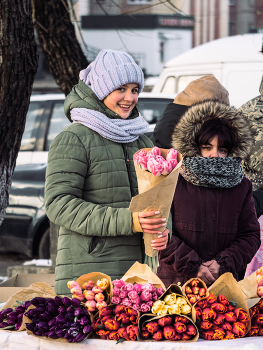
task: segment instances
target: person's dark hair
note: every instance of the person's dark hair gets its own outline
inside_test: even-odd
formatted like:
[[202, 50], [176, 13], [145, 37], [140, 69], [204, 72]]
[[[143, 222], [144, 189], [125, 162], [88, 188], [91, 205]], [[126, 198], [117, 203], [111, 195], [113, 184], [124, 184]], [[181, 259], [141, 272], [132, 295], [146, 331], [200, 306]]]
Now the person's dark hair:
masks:
[[201, 145], [209, 144], [210, 140], [217, 136], [218, 136], [218, 146], [221, 148], [226, 148], [228, 152], [228, 155], [237, 144], [238, 140], [237, 139], [237, 132], [235, 128], [230, 125], [226, 122], [220, 119], [212, 119], [205, 122], [200, 129], [196, 136], [195, 142], [200, 150]]

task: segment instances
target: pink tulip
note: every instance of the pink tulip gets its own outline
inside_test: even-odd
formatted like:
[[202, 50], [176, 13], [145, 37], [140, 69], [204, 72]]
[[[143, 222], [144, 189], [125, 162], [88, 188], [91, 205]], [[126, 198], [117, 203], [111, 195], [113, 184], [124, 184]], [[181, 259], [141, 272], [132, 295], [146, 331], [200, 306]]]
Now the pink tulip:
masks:
[[96, 307], [96, 304], [95, 300], [90, 300], [92, 301], [87, 301], [85, 304], [86, 309], [91, 312], [95, 311]]
[[127, 297], [128, 293], [129, 292], [125, 290], [121, 290], [123, 291], [120, 291], [119, 296], [122, 300], [123, 299]]
[[79, 299], [80, 301], [84, 301], [85, 299], [84, 295], [82, 293], [81, 295], [73, 294], [72, 297], [73, 298]]
[[113, 296], [111, 301], [113, 305], [114, 304], [120, 304], [121, 302], [121, 298], [119, 297]]
[[80, 288], [79, 284], [75, 281], [68, 281], [67, 284], [68, 288], [71, 289], [75, 287]]
[[156, 156], [155, 159], [158, 163], [164, 163], [166, 160], [161, 156]]
[[150, 300], [152, 301], [147, 301], [146, 304], [150, 306], [151, 309], [152, 305], [153, 307], [154, 301]]
[[153, 149], [146, 154], [149, 155], [149, 153], [154, 155], [155, 156], [160, 156], [161, 154], [161, 150], [157, 147], [156, 146], [152, 148]]
[[159, 298], [158, 297], [157, 293], [153, 293], [152, 296], [152, 300], [155, 301]]
[[90, 280], [86, 282], [85, 282], [82, 287], [82, 289], [84, 289], [88, 290], [93, 288], [94, 286], [94, 281]]
[[152, 293], [150, 293], [150, 292], [146, 290], [147, 291], [142, 291], [140, 297], [141, 301], [147, 302], [148, 301], [152, 300]]
[[132, 307], [135, 311], [136, 310], [141, 311], [141, 307], [140, 304], [133, 304]]
[[138, 293], [134, 290], [128, 293], [128, 295], [129, 299], [138, 299], [139, 297]]
[[149, 283], [144, 283], [146, 284], [142, 285], [142, 291], [147, 291], [151, 293], [153, 293], [157, 290], [156, 289], [153, 284]]
[[134, 159], [137, 165], [137, 158], [141, 156], [144, 157], [147, 155], [146, 151], [144, 150], [140, 150], [139, 152], [134, 155]]
[[137, 285], [134, 285], [134, 290], [139, 294], [141, 292], [142, 288], [143, 287], [139, 284], [135, 284]]
[[94, 300], [95, 296], [95, 293], [93, 291], [89, 290], [85, 290], [84, 289], [83, 294], [87, 301], [89, 301]]
[[148, 158], [147, 156], [143, 157], [144, 156], [140, 156], [135, 159], [137, 160], [135, 160], [137, 165], [143, 170], [147, 170], [147, 166]]
[[103, 301], [104, 301], [105, 297], [103, 293], [99, 293], [95, 294], [95, 300], [97, 303]]
[[171, 150], [170, 148], [167, 154], [166, 159], [168, 161], [171, 159], [176, 159], [177, 161], [177, 151], [175, 149], [171, 148]]
[[156, 294], [157, 292], [158, 297], [162, 295], [163, 293], [163, 289], [160, 287], [156, 289]]
[[117, 287], [113, 288], [113, 295], [115, 296], [119, 296], [120, 294], [120, 288], [115, 288]]
[[100, 301], [96, 303], [96, 307], [99, 311], [100, 310], [105, 307], [107, 307], [107, 303], [104, 301]]
[[79, 287], [76, 286], [72, 288], [71, 287], [70, 291], [72, 294], [81, 295], [82, 293], [82, 289]]
[[169, 161], [172, 165], [173, 170], [177, 165], [178, 164], [177, 159], [171, 159]]
[[259, 297], [263, 297], [263, 286], [257, 288], [257, 293]]
[[116, 280], [112, 281], [112, 283], [115, 287], [120, 288], [124, 286], [125, 286], [125, 282], [124, 281], [120, 279], [121, 280]]
[[157, 160], [150, 158], [152, 159], [149, 159], [147, 163], [147, 167], [148, 171], [152, 173], [155, 176], [160, 176], [162, 173], [164, 169], [164, 167], [162, 163], [158, 163], [158, 161], [155, 161]]
[[134, 289], [134, 287], [132, 283], [128, 283], [127, 285], [126, 283], [125, 290], [128, 292], [135, 290]]
[[93, 294], [102, 293], [103, 292], [101, 288], [97, 286], [94, 286], [92, 289], [92, 291], [95, 293]]
[[128, 298], [124, 298], [121, 302], [121, 304], [125, 306], [132, 307], [133, 304], [132, 303]]
[[162, 173], [162, 175], [168, 175], [173, 169], [173, 167], [170, 161], [164, 161], [163, 164], [164, 169]]
[[141, 304], [141, 300], [139, 296], [138, 297], [133, 299], [129, 298], [130, 301], [134, 304]]
[[147, 304], [149, 303], [144, 303], [140, 305], [141, 312], [145, 312], [143, 313], [147, 312], [150, 312], [151, 308], [152, 307]]

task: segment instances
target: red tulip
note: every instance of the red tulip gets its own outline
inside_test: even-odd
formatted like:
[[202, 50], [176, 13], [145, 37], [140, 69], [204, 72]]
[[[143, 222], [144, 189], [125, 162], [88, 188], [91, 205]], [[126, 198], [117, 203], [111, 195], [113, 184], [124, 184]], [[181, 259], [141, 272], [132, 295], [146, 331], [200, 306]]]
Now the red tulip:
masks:
[[218, 328], [214, 330], [214, 334], [212, 338], [214, 340], [222, 340], [224, 338], [225, 334], [225, 333], [224, 329], [220, 328]]
[[186, 331], [186, 325], [184, 323], [180, 322], [175, 322], [174, 326], [177, 333], [182, 333]]
[[217, 312], [220, 313], [225, 313], [227, 310], [226, 306], [222, 305], [224, 304], [218, 303], [214, 303], [211, 305], [211, 309], [212, 309]]
[[174, 337], [169, 340], [173, 341], [177, 341], [182, 339], [182, 335], [177, 333], [175, 333]]
[[114, 313], [117, 314], [126, 313], [126, 306], [119, 304], [121, 305], [117, 305], [114, 310]]
[[230, 303], [227, 307], [227, 312], [233, 312], [235, 309], [236, 308], [232, 305]]
[[136, 315], [131, 315], [130, 318], [131, 323], [136, 325], [137, 323], [138, 325], [138, 314]]
[[255, 306], [251, 308], [250, 307], [249, 311], [251, 319], [258, 314], [259, 314], [259, 308], [256, 306]]
[[192, 288], [193, 294], [197, 294], [195, 295], [199, 294], [199, 287], [196, 286]]
[[185, 332], [186, 334], [191, 336], [191, 335], [195, 336], [197, 332], [195, 326], [193, 324], [189, 324], [187, 325], [186, 326], [186, 330]]
[[206, 300], [208, 304], [212, 304], [216, 302], [217, 302], [217, 298], [213, 293], [209, 293], [209, 295], [206, 299]]
[[128, 327], [127, 325], [126, 331], [128, 335], [130, 340], [135, 340], [137, 339], [138, 331], [138, 326], [133, 325], [129, 325]]
[[242, 308], [238, 308], [234, 310], [234, 312], [236, 316], [238, 321], [244, 322], [248, 322], [249, 321], [249, 317], [247, 312]]
[[258, 335], [261, 336], [263, 336], [263, 327], [261, 326], [260, 325]]
[[170, 325], [171, 326], [165, 326], [163, 329], [163, 334], [165, 338], [165, 339], [170, 340], [174, 337], [176, 333], [174, 328]]
[[207, 301], [205, 300], [200, 300], [197, 304], [197, 306], [201, 308], [202, 309], [209, 307]]
[[187, 296], [189, 301], [191, 304], [195, 304], [197, 302], [197, 298], [196, 295], [192, 294], [188, 294]]
[[208, 330], [213, 327], [213, 324], [211, 322], [205, 321], [201, 321], [199, 325], [200, 328], [206, 330]]
[[259, 326], [257, 325], [252, 325], [250, 330], [248, 331], [247, 336], [251, 337], [253, 336], [257, 336], [259, 333]]
[[126, 327], [122, 327], [118, 329], [118, 333], [121, 339], [122, 338], [123, 338], [127, 340], [130, 340], [128, 334], [126, 330]]
[[99, 311], [99, 317], [101, 317], [111, 315], [113, 314], [113, 311], [111, 307], [108, 306], [104, 308]]
[[184, 332], [181, 336], [181, 340], [186, 341], [191, 339], [191, 335], [189, 335], [185, 333]]
[[102, 339], [106, 339], [104, 340], [108, 339], [108, 335], [110, 334], [110, 331], [106, 331], [106, 330], [101, 329], [96, 332], [96, 334]]
[[225, 315], [225, 320], [228, 322], [232, 322], [230, 323], [235, 322], [237, 321], [237, 318], [234, 312], [226, 312]]
[[192, 289], [188, 286], [186, 286], [185, 289], [185, 293], [188, 294], [192, 294]]
[[201, 308], [196, 306], [195, 309], [196, 314], [196, 318], [197, 320], [201, 320], [202, 314], [202, 309]]
[[226, 331], [224, 339], [227, 339], [225, 340], [230, 339], [235, 339], [235, 337], [234, 333], [233, 333], [230, 331]]
[[262, 325], [263, 325], [263, 314], [257, 314], [257, 315], [253, 317], [253, 324]]
[[158, 331], [154, 333], [152, 337], [155, 341], [159, 341], [163, 339], [163, 332], [160, 328]]
[[112, 315], [108, 315], [108, 316], [101, 317], [100, 322], [100, 324], [104, 324], [107, 319], [111, 319], [114, 317]]
[[152, 321], [148, 323], [145, 326], [148, 332], [150, 332], [152, 334], [156, 332], [159, 328], [159, 325], [157, 321]]
[[232, 327], [230, 323], [226, 322], [222, 324], [221, 327], [222, 328], [227, 331], [232, 331]]
[[202, 315], [202, 320], [204, 321], [209, 320], [213, 320], [215, 319], [217, 315], [215, 311], [214, 310], [209, 308], [205, 308], [204, 310], [203, 308]]
[[230, 305], [229, 304], [229, 300], [223, 295], [219, 295], [217, 298], [217, 301], [222, 304], [226, 306]]
[[202, 297], [200, 295], [196, 295], [197, 301], [199, 301]]
[[225, 316], [224, 315], [219, 313], [216, 318], [213, 322], [213, 324], [218, 325], [219, 325], [223, 324], [225, 320]]
[[172, 317], [168, 316], [165, 316], [161, 318], [157, 321], [160, 326], [163, 327], [170, 325], [172, 322]]
[[235, 322], [233, 325], [232, 330], [232, 332], [236, 335], [240, 337], [243, 337], [245, 335], [246, 329], [246, 325], [243, 323], [239, 322]]
[[193, 287], [197, 287], [199, 283], [199, 280], [197, 280], [193, 279], [190, 283], [191, 286]]
[[257, 302], [257, 306], [260, 310], [261, 307], [263, 310], [263, 299], [260, 299], [258, 303]]
[[190, 322], [186, 317], [182, 316], [175, 316], [174, 320], [175, 324], [177, 322], [181, 322], [185, 324], [189, 323]]
[[115, 315], [115, 319], [116, 321], [120, 321], [121, 324], [125, 325], [130, 324], [130, 316], [125, 313], [123, 313]]
[[206, 340], [212, 340], [214, 333], [214, 331], [212, 330], [205, 330], [207, 331], [203, 331], [201, 334], [202, 337]]
[[110, 331], [115, 331], [119, 329], [120, 327], [120, 322], [115, 320], [113, 318], [111, 319], [107, 319], [104, 324], [106, 329]]
[[[142, 327], [141, 334], [141, 336], [145, 339], [149, 338], [150, 337], [150, 333], [148, 332], [146, 327]], [[126, 328], [125, 329], [126, 331]]]
[[133, 315], [138, 316], [138, 312], [132, 308], [128, 307], [126, 307], [126, 313], [129, 315]]
[[119, 336], [118, 331], [111, 331], [108, 336], [108, 339], [111, 340], [116, 340], [116, 341], [120, 339], [120, 334]]
[[205, 296], [206, 292], [206, 289], [202, 287], [202, 288], [199, 289], [199, 296], [201, 297]]

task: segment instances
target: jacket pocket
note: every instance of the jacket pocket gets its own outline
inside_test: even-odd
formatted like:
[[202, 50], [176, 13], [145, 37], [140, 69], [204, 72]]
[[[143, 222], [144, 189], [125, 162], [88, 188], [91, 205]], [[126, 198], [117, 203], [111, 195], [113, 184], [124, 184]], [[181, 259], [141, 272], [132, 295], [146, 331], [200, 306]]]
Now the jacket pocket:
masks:
[[102, 238], [97, 236], [93, 236], [89, 245], [89, 251], [88, 249], [89, 254], [93, 255], [94, 256], [99, 255], [103, 248], [106, 242], [106, 239], [108, 238]]

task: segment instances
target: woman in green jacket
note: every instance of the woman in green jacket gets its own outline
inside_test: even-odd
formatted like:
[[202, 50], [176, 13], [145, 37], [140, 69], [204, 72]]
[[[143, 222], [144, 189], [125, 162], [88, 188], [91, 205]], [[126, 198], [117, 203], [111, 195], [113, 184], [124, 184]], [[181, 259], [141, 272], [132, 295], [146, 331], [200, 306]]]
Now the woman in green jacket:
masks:
[[[130, 55], [119, 51], [102, 50], [91, 64], [80, 72], [80, 80], [65, 99], [65, 112], [72, 124], [63, 130], [55, 139], [50, 147], [46, 175], [45, 201], [46, 211], [50, 221], [60, 226], [55, 273], [55, 289], [57, 294], [68, 294], [67, 281], [77, 279], [80, 275], [97, 271], [110, 275], [112, 279], [121, 278], [135, 261], [144, 262], [144, 248], [142, 232], [155, 233], [157, 229], [166, 224], [163, 219], [150, 219], [157, 212], [139, 213], [131, 213], [128, 209], [132, 197], [138, 194], [136, 174], [133, 163], [133, 153], [142, 148], [153, 147], [152, 143], [144, 134], [149, 127], [137, 109], [138, 94], [142, 91], [144, 82], [143, 72]], [[169, 223], [166, 230], [153, 243], [153, 247], [158, 250], [166, 249], [169, 230]]]

